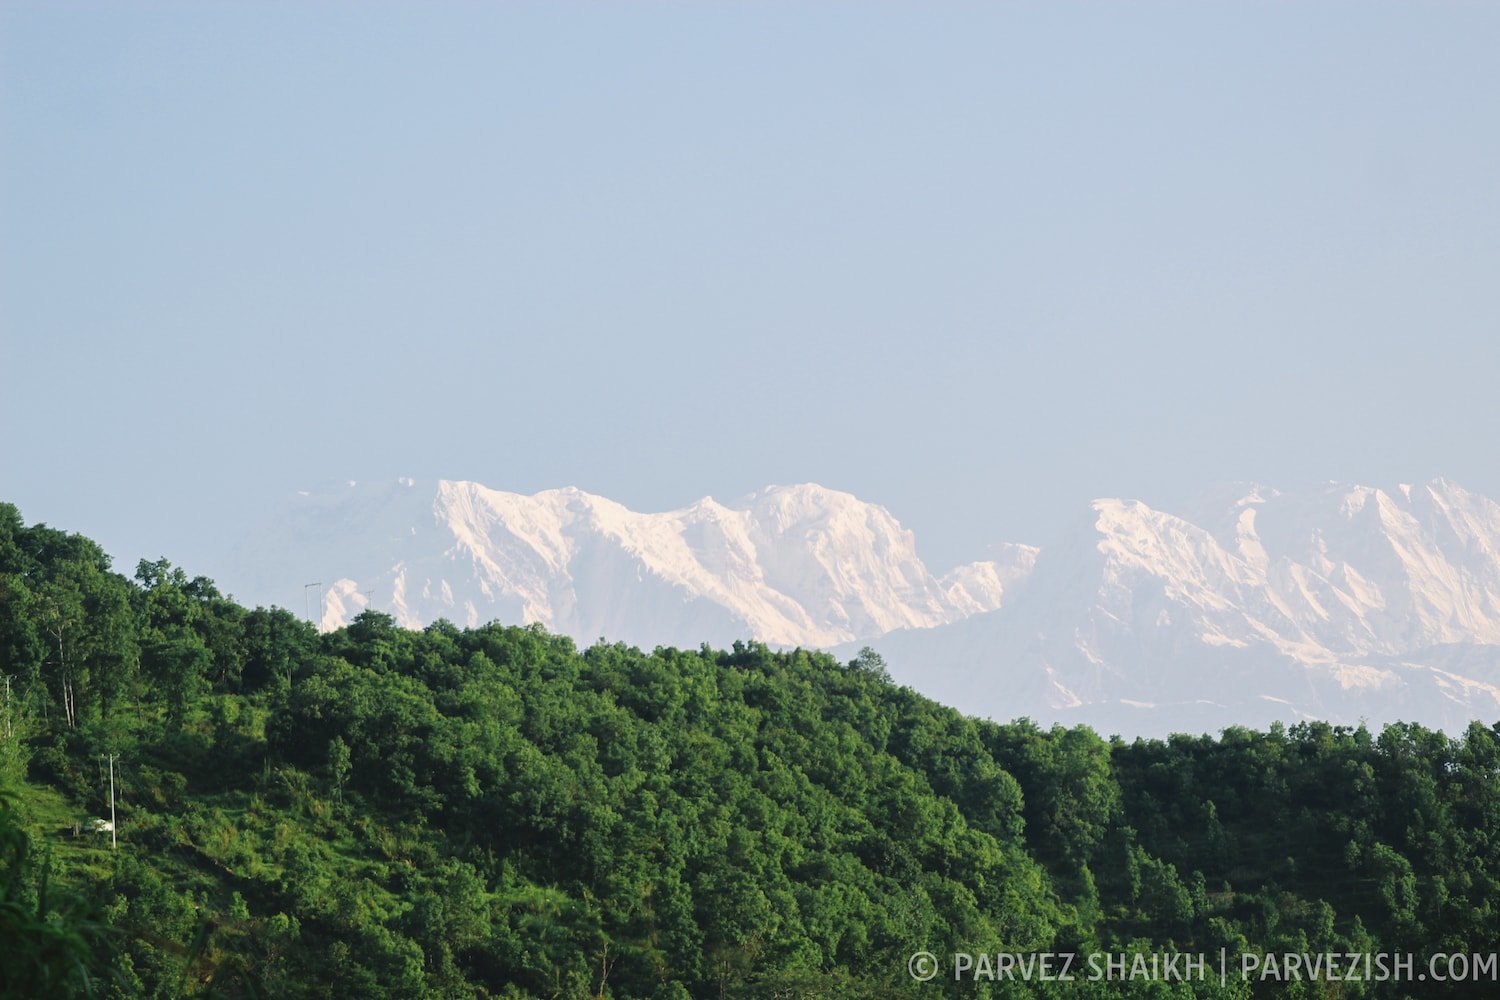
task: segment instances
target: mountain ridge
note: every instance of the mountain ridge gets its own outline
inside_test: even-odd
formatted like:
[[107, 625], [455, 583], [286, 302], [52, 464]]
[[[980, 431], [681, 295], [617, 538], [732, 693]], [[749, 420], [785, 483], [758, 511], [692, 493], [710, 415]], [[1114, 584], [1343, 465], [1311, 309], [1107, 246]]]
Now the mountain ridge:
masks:
[[1001, 548], [996, 558], [967, 565], [958, 579], [938, 578], [917, 558], [913, 535], [882, 507], [815, 484], [767, 487], [726, 504], [707, 497], [675, 510], [645, 514], [571, 486], [522, 496], [463, 481], [441, 480], [429, 484], [403, 478], [394, 484], [351, 485], [340, 495], [307, 495], [274, 528], [240, 547], [253, 601], [298, 587], [289, 566], [301, 560], [308, 574], [334, 577], [323, 587], [321, 625], [335, 628], [369, 605], [390, 611], [403, 624], [416, 627], [443, 616], [468, 625], [495, 618], [520, 623], [537, 622], [586, 642], [602, 634], [647, 646], [754, 638], [779, 645], [823, 646], [909, 627], [929, 627], [997, 606], [1007, 582], [1025, 573], [1026, 547]]

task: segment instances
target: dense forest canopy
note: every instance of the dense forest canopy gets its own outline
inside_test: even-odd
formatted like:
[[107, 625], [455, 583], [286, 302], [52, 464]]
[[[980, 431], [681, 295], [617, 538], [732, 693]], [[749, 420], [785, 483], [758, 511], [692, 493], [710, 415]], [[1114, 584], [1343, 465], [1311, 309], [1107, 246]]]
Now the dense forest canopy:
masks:
[[[24, 521], [14, 506], [0, 505], [0, 987], [3, 995], [574, 998], [1144, 996], [1491, 996], [1489, 977], [1462, 982], [1074, 981], [954, 980], [949, 955], [1018, 953], [1415, 953], [1487, 956], [1499, 950], [1500, 729], [1475, 723], [1457, 737], [1397, 724], [1376, 732], [1317, 724], [1127, 743], [1088, 731], [976, 720], [892, 684], [873, 653], [842, 664], [824, 654], [738, 642], [731, 650], [634, 649], [602, 642], [586, 650], [536, 627], [402, 629], [375, 612], [327, 635], [283, 609], [247, 609], [166, 561], [141, 562], [127, 579], [91, 540]], [[908, 965], [919, 950], [941, 956], [943, 975], [918, 983]], [[113, 782], [116, 846], [89, 826], [110, 816]]]

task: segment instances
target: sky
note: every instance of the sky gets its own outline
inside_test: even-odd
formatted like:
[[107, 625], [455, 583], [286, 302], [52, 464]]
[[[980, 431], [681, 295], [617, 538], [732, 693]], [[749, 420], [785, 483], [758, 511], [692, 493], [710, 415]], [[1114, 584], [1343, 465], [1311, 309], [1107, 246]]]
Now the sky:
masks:
[[999, 541], [1043, 542], [1098, 496], [1133, 496], [1167, 509], [1226, 479], [1294, 486], [1332, 479], [1384, 485], [1442, 476], [1500, 498], [1500, 5], [1420, 3], [1116, 4], [44, 4], [0, 4], [0, 495], [28, 518], [96, 537], [128, 573], [139, 557], [164, 555], [198, 573], [297, 490], [348, 479], [455, 478], [524, 493], [571, 484], [646, 511], [738, 496], [771, 483], [817, 482], [887, 506], [938, 572]]

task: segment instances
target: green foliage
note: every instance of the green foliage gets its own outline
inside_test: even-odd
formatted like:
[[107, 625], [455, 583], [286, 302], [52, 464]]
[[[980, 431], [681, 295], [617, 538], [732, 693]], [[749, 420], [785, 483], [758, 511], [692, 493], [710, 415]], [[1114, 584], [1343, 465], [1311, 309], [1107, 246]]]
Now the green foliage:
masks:
[[0, 948], [4, 948], [0, 966], [0, 997], [61, 997], [91, 993], [101, 976], [107, 974], [112, 948], [109, 927], [98, 918], [92, 900], [66, 890], [59, 891], [52, 882], [50, 862], [39, 857], [15, 810], [9, 794], [0, 788]]
[[[975, 721], [893, 685], [873, 650], [843, 665], [822, 654], [737, 642], [730, 651], [577, 647], [536, 627], [402, 629], [374, 612], [327, 636], [281, 609], [243, 609], [164, 560], [139, 564], [134, 582], [113, 573], [93, 542], [22, 522], [14, 507], [0, 506], [0, 663], [12, 686], [0, 709], [0, 773], [21, 801], [49, 805], [46, 822], [0, 805], [0, 995], [214, 996], [595, 998], [1273, 995], [1260, 987], [913, 982], [905, 970], [911, 952], [1231, 950], [1473, 952], [1500, 951], [1500, 730], [1475, 724], [1457, 740], [1413, 726], [1350, 730], [1318, 724], [1124, 744], [1085, 730]], [[110, 807], [102, 755], [117, 754], [118, 850], [76, 828]], [[1351, 984], [1346, 995], [1399, 996], [1399, 984]]]

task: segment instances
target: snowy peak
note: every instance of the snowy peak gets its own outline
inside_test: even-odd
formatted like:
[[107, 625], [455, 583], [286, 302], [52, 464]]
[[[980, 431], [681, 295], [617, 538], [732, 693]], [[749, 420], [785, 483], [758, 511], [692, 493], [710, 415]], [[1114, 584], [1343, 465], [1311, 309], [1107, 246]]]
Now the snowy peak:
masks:
[[1258, 493], [1241, 500], [1232, 531], [1211, 532], [1136, 502], [1096, 501], [1098, 550], [1106, 559], [1101, 582], [1133, 591], [1140, 579], [1155, 578], [1171, 600], [1206, 614], [1232, 611], [1250, 633], [1273, 632], [1287, 642], [1317, 646], [1330, 656], [1398, 654], [1439, 644], [1459, 642], [1500, 643], [1500, 507], [1441, 480], [1391, 494], [1373, 487], [1333, 485], [1302, 495]]
[[[1040, 551], [1023, 585], [998, 611], [925, 633], [907, 632], [877, 642], [899, 678], [932, 695], [1004, 718], [1026, 713], [1042, 719], [1087, 720], [1125, 732], [1169, 728], [1264, 722], [1271, 718], [1406, 719], [1450, 726], [1500, 715], [1500, 505], [1443, 480], [1391, 489], [1333, 483], [1290, 493], [1254, 486], [1224, 490], [1194, 506], [1193, 520], [1127, 499], [1097, 499], [1068, 535]], [[1008, 663], [1007, 676], [988, 702], [974, 692], [993, 685], [984, 663]]]
[[814, 619], [853, 636], [873, 636], [898, 628], [927, 627], [958, 617], [940, 586], [917, 556], [914, 537], [886, 509], [812, 483], [793, 487], [769, 487], [735, 504], [750, 551], [755, 553], [764, 585], [789, 596], [795, 595]]
[[990, 547], [989, 558], [956, 567], [941, 578], [940, 583], [950, 603], [965, 615], [996, 610], [1033, 571], [1040, 550], [1034, 546], [1011, 543], [1004, 543]]

